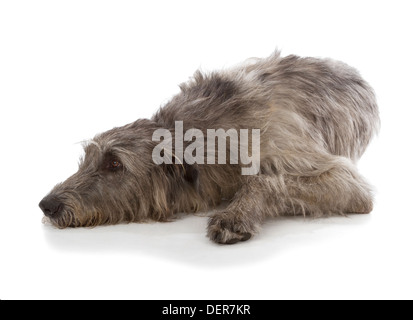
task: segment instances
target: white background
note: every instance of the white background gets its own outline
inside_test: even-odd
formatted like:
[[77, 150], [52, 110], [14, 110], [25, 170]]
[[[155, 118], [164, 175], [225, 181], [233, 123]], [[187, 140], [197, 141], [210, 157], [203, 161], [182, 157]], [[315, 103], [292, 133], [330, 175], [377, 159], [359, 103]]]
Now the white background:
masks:
[[[322, 299], [413, 298], [413, 290], [412, 127], [412, 84], [413, 63], [411, 1], [207, 1], [83, 1], [1, 1], [0, 6], [0, 130], [1, 136], [0, 299], [93, 298], [160, 299]], [[56, 183], [63, 180], [76, 170], [81, 148], [78, 142], [93, 137], [96, 133], [151, 115], [178, 90], [177, 84], [187, 80], [197, 68], [212, 70], [230, 66], [252, 56], [261, 57], [269, 55], [277, 47], [287, 54], [328, 57], [342, 60], [356, 67], [376, 90], [382, 116], [382, 130], [360, 163], [360, 170], [377, 189], [375, 209], [371, 215], [329, 219], [293, 218], [269, 221], [258, 236], [246, 243], [232, 246], [217, 246], [205, 237], [206, 217], [189, 216], [174, 223], [136, 224], [61, 231], [41, 224], [42, 214], [37, 204]]]

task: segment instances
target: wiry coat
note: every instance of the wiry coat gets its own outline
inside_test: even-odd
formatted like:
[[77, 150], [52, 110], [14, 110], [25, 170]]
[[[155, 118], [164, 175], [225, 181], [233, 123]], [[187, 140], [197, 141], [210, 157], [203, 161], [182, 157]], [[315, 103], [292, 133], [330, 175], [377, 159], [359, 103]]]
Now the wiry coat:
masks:
[[[369, 213], [372, 209], [372, 198], [369, 186], [357, 171], [355, 165], [379, 127], [379, 114], [373, 90], [360, 76], [356, 70], [341, 62], [293, 56], [281, 57], [277, 52], [267, 59], [251, 59], [241, 65], [225, 71], [203, 74], [198, 71], [189, 82], [181, 85], [181, 92], [155, 114], [151, 120], [140, 120], [120, 128], [115, 128], [97, 136], [85, 147], [85, 156], [76, 174], [55, 188], [48, 196], [61, 204], [58, 215], [49, 214], [51, 221], [59, 227], [87, 226], [152, 219], [159, 221], [169, 220], [178, 212], [193, 212], [214, 207], [224, 199], [230, 200], [227, 208], [214, 214], [208, 225], [208, 236], [217, 243], [232, 243], [249, 239], [267, 217], [298, 214], [312, 215], [354, 213]], [[173, 133], [176, 121], [183, 121], [184, 130], [195, 128], [202, 130], [206, 138], [207, 129], [260, 129], [260, 173], [253, 176], [242, 176], [240, 165], [186, 165], [182, 158], [177, 160], [183, 165], [154, 165], [151, 156], [156, 143], [152, 141], [152, 133], [159, 128], [169, 129]], [[122, 164], [121, 171], [110, 166], [114, 159]]]

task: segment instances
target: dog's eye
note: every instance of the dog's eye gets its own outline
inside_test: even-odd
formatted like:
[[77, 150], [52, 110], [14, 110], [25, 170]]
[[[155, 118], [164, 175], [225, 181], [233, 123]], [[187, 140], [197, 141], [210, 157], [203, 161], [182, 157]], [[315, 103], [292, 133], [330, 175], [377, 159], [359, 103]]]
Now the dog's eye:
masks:
[[122, 166], [121, 162], [116, 159], [112, 160], [111, 160], [109, 164], [109, 169], [114, 170], [121, 168]]

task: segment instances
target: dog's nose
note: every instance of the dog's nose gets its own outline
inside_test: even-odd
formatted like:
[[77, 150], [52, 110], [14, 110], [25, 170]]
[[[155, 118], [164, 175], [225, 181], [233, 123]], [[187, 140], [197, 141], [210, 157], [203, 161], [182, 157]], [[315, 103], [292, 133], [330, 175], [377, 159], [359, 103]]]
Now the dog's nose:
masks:
[[62, 212], [64, 204], [57, 198], [52, 196], [48, 196], [44, 198], [43, 198], [39, 204], [40, 208], [47, 217], [55, 217], [59, 215]]

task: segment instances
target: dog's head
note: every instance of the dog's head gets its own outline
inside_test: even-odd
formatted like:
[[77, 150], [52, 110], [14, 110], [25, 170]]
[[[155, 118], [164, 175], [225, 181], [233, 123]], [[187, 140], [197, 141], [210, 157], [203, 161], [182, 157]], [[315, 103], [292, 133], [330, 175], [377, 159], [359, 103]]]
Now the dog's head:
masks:
[[[38, 205], [52, 224], [60, 228], [88, 226], [147, 220], [152, 219], [160, 221], [168, 218], [181, 201], [179, 195], [184, 191], [192, 195], [192, 199], [197, 200], [197, 194], [195, 185], [198, 174], [195, 167], [187, 168], [177, 165], [156, 165], [152, 159], [152, 152], [157, 143], [152, 141], [153, 132], [159, 127], [154, 123], [148, 120], [140, 120], [120, 128], [115, 128], [97, 136], [84, 145], [84, 155], [80, 161], [78, 171], [64, 182], [57, 185]], [[191, 197], [186, 197], [186, 202], [190, 202]]]

